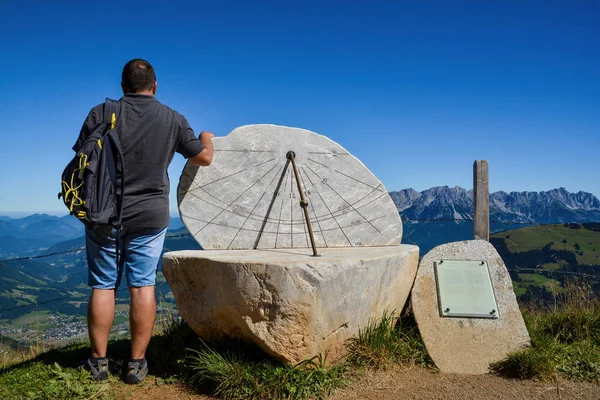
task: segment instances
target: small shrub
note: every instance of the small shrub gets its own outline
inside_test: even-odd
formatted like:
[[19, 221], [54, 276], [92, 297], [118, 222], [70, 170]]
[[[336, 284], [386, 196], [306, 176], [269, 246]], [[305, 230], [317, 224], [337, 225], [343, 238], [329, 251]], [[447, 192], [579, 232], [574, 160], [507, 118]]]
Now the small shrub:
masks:
[[509, 355], [507, 359], [491, 365], [491, 370], [502, 375], [513, 378], [526, 379], [546, 379], [552, 377], [556, 370], [554, 359], [557, 349], [555, 341], [550, 337], [541, 335], [540, 337], [532, 337], [532, 347]]

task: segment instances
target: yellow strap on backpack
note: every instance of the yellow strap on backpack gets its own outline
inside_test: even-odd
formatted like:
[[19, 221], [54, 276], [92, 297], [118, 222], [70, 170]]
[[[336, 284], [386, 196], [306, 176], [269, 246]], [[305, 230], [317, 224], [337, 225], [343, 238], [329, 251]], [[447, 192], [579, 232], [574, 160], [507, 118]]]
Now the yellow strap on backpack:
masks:
[[114, 129], [116, 120], [116, 114], [114, 113], [112, 113], [111, 118], [111, 129]]

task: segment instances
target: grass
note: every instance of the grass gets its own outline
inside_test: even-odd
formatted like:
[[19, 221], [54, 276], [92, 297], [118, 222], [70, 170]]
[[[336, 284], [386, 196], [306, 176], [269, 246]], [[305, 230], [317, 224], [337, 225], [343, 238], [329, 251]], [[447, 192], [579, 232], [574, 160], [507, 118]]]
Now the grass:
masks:
[[[550, 249], [557, 250], [566, 250], [576, 254], [577, 262], [581, 264], [593, 265], [600, 264], [600, 232], [596, 232], [582, 227], [581, 229], [572, 229], [558, 224], [556, 225], [543, 225], [526, 227], [506, 232], [497, 233], [491, 236], [496, 237], [504, 238], [509, 251], [513, 253], [525, 252], [531, 250], [537, 250], [541, 249], [549, 243], [553, 243]], [[578, 247], [583, 254], [577, 254], [575, 247], [576, 242]]]
[[[153, 377], [157, 384], [177, 383], [193, 390], [226, 399], [294, 399], [325, 398], [338, 387], [343, 387], [366, 368], [386, 368], [393, 365], [431, 365], [419, 336], [412, 316], [400, 318], [387, 313], [381, 320], [373, 322], [360, 331], [359, 337], [348, 342], [349, 355], [346, 359], [334, 365], [328, 365], [326, 355], [320, 355], [293, 365], [281, 364], [252, 345], [240, 342], [208, 343], [201, 341], [184, 321], [172, 314], [160, 317], [147, 354]], [[28, 352], [12, 352], [12, 359], [0, 358], [0, 398], [21, 399], [29, 398], [76, 399], [103, 397], [111, 398], [124, 384], [117, 377], [122, 374], [122, 359], [110, 359], [111, 377], [108, 387], [89, 380], [89, 376], [75, 369], [77, 362], [86, 358], [89, 353], [89, 346], [82, 344], [75, 344], [59, 349], [32, 349]], [[129, 340], [114, 340], [109, 343], [109, 355], [128, 355]]]
[[196, 385], [208, 384], [214, 387], [214, 394], [218, 397], [226, 399], [292, 399], [325, 398], [336, 388], [341, 386], [345, 383], [349, 369], [346, 364], [325, 367], [325, 359], [320, 355], [293, 366], [283, 365], [265, 357], [256, 357], [257, 353], [250, 351], [251, 356], [253, 352], [255, 357], [249, 356], [248, 352], [232, 351], [219, 351], [201, 341], [199, 350], [191, 350], [186, 360], [186, 365], [191, 369], [190, 382]]
[[[147, 354], [155, 384], [175, 383], [195, 391], [226, 399], [294, 399], [325, 398], [337, 388], [345, 386], [366, 369], [384, 369], [395, 366], [433, 366], [418, 333], [414, 318], [410, 314], [400, 318], [392, 313], [386, 313], [380, 320], [372, 322], [360, 330], [357, 337], [348, 341], [348, 357], [330, 366], [325, 355], [320, 355], [293, 365], [281, 364], [252, 345], [238, 342], [208, 343], [200, 340], [190, 328], [168, 308], [164, 308], [165, 315], [161, 316]], [[529, 305], [523, 313], [532, 339], [530, 348], [510, 355], [505, 361], [493, 365], [491, 369], [503, 375], [525, 379], [555, 379], [559, 377], [568, 379], [600, 382], [600, 299], [593, 294], [585, 283], [567, 284], [553, 309], [542, 309]], [[87, 374], [74, 369], [75, 362], [84, 359], [89, 353], [89, 346], [78, 344], [59, 349], [31, 349], [16, 356], [0, 358], [0, 398], [18, 399], [32, 398], [73, 399], [112, 397], [125, 385], [118, 377], [122, 374], [122, 359], [110, 359], [111, 377], [108, 386], [91, 381]], [[129, 349], [129, 340], [113, 340], [109, 345], [109, 354], [127, 356]]]
[[392, 365], [408, 365], [433, 366], [418, 332], [414, 317], [410, 314], [402, 318], [398, 318], [392, 313], [385, 313], [378, 322], [370, 324], [360, 331], [358, 337], [350, 340], [348, 361], [353, 365], [371, 367], [377, 369], [386, 368]]
[[590, 286], [583, 282], [568, 282], [563, 292], [552, 309], [540, 309], [530, 305], [523, 315], [531, 337], [531, 346], [525, 350], [512, 354], [505, 360], [492, 366], [493, 370], [503, 375], [525, 379], [554, 379], [558, 376], [574, 380], [600, 382], [600, 298], [590, 291]]
[[513, 281], [513, 287], [515, 291], [516, 296], [518, 297], [525, 293], [529, 286], [545, 286], [552, 293], [559, 293], [563, 291], [562, 287], [558, 281], [551, 279], [540, 274], [534, 273], [520, 273], [518, 274], [522, 281]]
[[114, 326], [119, 325], [125, 323], [129, 321], [129, 319], [128, 315], [115, 315], [113, 323]]
[[227, 347], [200, 342], [200, 347], [190, 351], [184, 362], [189, 369], [189, 381], [195, 384], [210, 385], [217, 396], [226, 399], [292, 399], [325, 398], [336, 388], [343, 386], [364, 368], [381, 369], [394, 365], [409, 366], [432, 366], [416, 328], [416, 324], [412, 315], [400, 318], [391, 313], [385, 313], [382, 318], [369, 324], [359, 332], [358, 337], [348, 342], [348, 355], [342, 363], [327, 365], [326, 356], [320, 355], [292, 366], [280, 364], [244, 344], [239, 344], [232, 351], [230, 343]]
[[45, 399], [57, 399], [100, 398], [110, 393], [110, 384], [94, 382], [87, 371], [80, 371], [70, 368], [63, 368], [57, 363], [47, 365], [41, 362], [34, 362], [20, 369], [18, 373], [7, 373], [0, 376], [0, 398], [7, 399], [26, 399], [30, 400]]
[[23, 315], [11, 321], [11, 325], [16, 328], [22, 328], [26, 326], [30, 326], [35, 327], [39, 326], [40, 324], [44, 324], [48, 321], [50, 316], [48, 310], [44, 310], [40, 311], [34, 311]]

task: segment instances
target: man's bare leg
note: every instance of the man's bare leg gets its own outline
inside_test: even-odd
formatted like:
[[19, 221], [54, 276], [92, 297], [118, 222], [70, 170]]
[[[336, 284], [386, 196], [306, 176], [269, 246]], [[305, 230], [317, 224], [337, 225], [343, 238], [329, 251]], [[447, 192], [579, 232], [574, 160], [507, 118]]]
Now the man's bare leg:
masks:
[[141, 359], [145, 357], [146, 350], [152, 335], [156, 314], [156, 304], [154, 286], [146, 286], [142, 287], [129, 287], [131, 300], [130, 307], [131, 350], [131, 359]]
[[106, 357], [108, 341], [114, 318], [115, 306], [115, 289], [97, 289], [93, 288], [88, 305], [88, 331], [91, 344], [91, 357], [98, 358]]

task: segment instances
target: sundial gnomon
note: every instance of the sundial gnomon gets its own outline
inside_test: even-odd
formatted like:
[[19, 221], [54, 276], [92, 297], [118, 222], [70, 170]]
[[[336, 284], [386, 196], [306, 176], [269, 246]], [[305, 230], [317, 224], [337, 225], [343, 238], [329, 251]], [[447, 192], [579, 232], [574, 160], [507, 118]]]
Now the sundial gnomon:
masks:
[[188, 163], [182, 174], [178, 191], [179, 208], [182, 219], [188, 229], [204, 249], [267, 249], [310, 248], [311, 244], [304, 213], [300, 205], [300, 194], [288, 152], [293, 151], [301, 187], [308, 203], [307, 210], [314, 234], [315, 245], [320, 248], [389, 245], [400, 244], [402, 227], [399, 215], [384, 186], [361, 162], [336, 143], [325, 137], [306, 130], [269, 125], [251, 125], [238, 128], [227, 136], [213, 139], [215, 154], [211, 167], [199, 168]]

